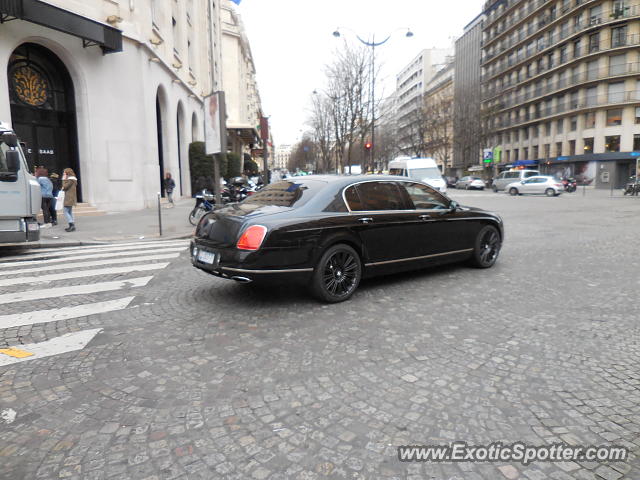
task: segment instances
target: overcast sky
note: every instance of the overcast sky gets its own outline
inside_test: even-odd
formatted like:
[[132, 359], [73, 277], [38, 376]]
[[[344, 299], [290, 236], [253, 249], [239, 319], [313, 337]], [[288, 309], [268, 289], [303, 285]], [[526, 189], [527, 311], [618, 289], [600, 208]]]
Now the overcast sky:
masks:
[[343, 38], [350, 42], [358, 42], [351, 30], [366, 39], [375, 34], [377, 41], [399, 28], [410, 28], [415, 36], [407, 39], [402, 31], [396, 31], [386, 44], [376, 49], [376, 60], [381, 66], [381, 83], [376, 88], [388, 95], [395, 87], [395, 75], [423, 49], [432, 47], [445, 48], [451, 45], [453, 39], [461, 35], [464, 27], [480, 13], [484, 0], [248, 0], [242, 0], [236, 9], [243, 19], [252, 50], [257, 73], [257, 80], [264, 112], [269, 117], [275, 145], [296, 143], [305, 129], [312, 90], [324, 88], [324, 66], [331, 62], [332, 52], [342, 45], [342, 40], [333, 37], [332, 32], [338, 27], [342, 27]]

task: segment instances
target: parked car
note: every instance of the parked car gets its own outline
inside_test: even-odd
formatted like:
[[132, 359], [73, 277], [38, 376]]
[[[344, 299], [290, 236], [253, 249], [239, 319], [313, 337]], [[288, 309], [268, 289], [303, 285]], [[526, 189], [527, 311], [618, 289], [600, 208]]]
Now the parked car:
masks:
[[533, 176], [524, 180], [507, 185], [506, 190], [512, 196], [524, 194], [544, 194], [548, 196], [556, 196], [561, 194], [564, 190], [564, 186], [560, 180], [550, 176]]
[[444, 179], [446, 183], [447, 188], [455, 188], [456, 186], [457, 181], [457, 177], [447, 176], [445, 176]]
[[540, 172], [536, 170], [516, 170], [512, 171], [508, 171], [502, 172], [493, 180], [492, 185], [492, 190], [496, 192], [504, 190], [506, 186], [514, 182], [521, 181], [533, 176], [537, 176], [540, 175]]
[[456, 184], [456, 189], [464, 189], [468, 190], [471, 189], [475, 189], [484, 190], [486, 184], [482, 179], [478, 177], [468, 176], [463, 176]]
[[320, 299], [327, 302], [339, 302], [349, 299], [359, 285], [361, 278], [415, 269], [452, 262], [468, 261], [476, 267], [487, 268], [494, 264], [500, 251], [503, 235], [503, 221], [498, 215], [470, 207], [462, 207], [426, 184], [403, 177], [374, 175], [360, 176], [327, 176], [300, 177], [271, 184], [242, 201], [208, 213], [200, 220], [191, 244], [191, 261], [195, 267], [216, 276], [244, 283], [255, 282], [273, 283], [282, 280], [309, 285], [312, 292]]

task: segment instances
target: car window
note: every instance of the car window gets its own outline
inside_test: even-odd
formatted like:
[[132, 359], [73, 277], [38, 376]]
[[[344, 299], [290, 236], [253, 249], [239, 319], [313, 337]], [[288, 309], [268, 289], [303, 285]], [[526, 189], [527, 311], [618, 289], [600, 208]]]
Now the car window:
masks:
[[507, 172], [504, 172], [500, 174], [499, 179], [503, 179], [507, 178]]
[[355, 187], [355, 185], [352, 185], [345, 190], [345, 198], [349, 208], [352, 211], [364, 211], [365, 208]]
[[538, 172], [524, 172], [524, 177], [527, 178], [529, 177], [538, 175]]
[[516, 179], [520, 178], [520, 172], [508, 172], [507, 177], [507, 178]]
[[361, 200], [364, 205], [364, 210], [369, 211], [394, 210], [401, 210], [406, 208], [400, 190], [395, 182], [374, 182], [361, 183], [356, 185], [356, 189]]
[[299, 180], [294, 181], [292, 180], [272, 183], [245, 199], [242, 203], [249, 204], [270, 205], [297, 208], [308, 202], [320, 189], [324, 188], [326, 182]]
[[392, 175], [404, 176], [403, 175], [403, 169], [399, 168], [393, 168], [389, 170], [389, 174]]
[[432, 188], [425, 185], [414, 183], [405, 182], [404, 186], [413, 204], [413, 208], [418, 209], [447, 209], [449, 204], [446, 198], [444, 197]]

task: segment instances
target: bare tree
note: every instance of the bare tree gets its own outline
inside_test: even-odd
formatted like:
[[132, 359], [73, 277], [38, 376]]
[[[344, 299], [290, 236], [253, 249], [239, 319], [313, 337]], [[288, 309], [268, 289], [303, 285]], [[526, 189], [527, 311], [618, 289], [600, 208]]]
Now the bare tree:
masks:
[[290, 171], [303, 170], [301, 171], [317, 170], [317, 164], [316, 166], [319, 150], [318, 145], [314, 142], [311, 132], [305, 132], [301, 141], [296, 144], [292, 150], [287, 167]]
[[331, 112], [332, 108], [332, 104], [329, 98], [325, 95], [314, 92], [312, 103], [312, 108], [311, 115], [308, 121], [313, 139], [318, 149], [319, 153], [318, 165], [316, 166], [317, 172], [327, 172], [333, 170], [332, 154], [333, 140], [332, 117]]

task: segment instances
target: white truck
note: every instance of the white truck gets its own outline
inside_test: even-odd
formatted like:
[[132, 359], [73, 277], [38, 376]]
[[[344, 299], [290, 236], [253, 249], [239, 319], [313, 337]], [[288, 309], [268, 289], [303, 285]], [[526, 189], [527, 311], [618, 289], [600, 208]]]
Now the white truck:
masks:
[[5, 245], [39, 240], [40, 231], [36, 217], [41, 207], [41, 195], [39, 183], [29, 172], [26, 160], [18, 141], [17, 135], [11, 130], [9, 126], [0, 122], [0, 247]]
[[447, 189], [447, 185], [439, 169], [435, 160], [431, 158], [422, 158], [398, 157], [391, 161], [388, 166], [390, 175], [394, 175], [405, 176], [426, 183], [440, 192], [445, 193]]

